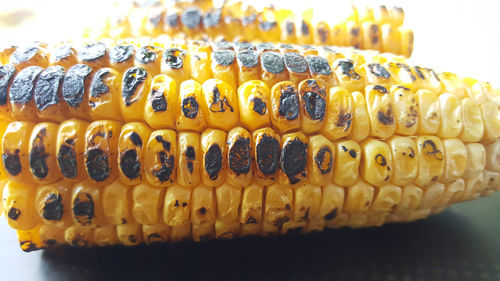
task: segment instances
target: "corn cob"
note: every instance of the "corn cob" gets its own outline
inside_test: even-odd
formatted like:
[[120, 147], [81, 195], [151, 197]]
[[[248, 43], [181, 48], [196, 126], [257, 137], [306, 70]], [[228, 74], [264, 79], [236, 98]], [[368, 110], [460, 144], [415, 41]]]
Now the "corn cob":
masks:
[[[0, 133], [2, 137], [2, 159], [0, 169], [0, 185], [3, 189], [3, 210], [10, 226], [17, 230], [22, 250], [28, 251], [66, 243], [76, 246], [132, 245], [191, 239], [199, 241], [215, 238], [309, 232], [328, 228], [376, 226], [391, 222], [406, 222], [426, 217], [454, 203], [487, 195], [500, 188], [500, 117], [497, 92], [488, 84], [446, 73], [437, 74], [431, 69], [407, 66], [404, 58], [367, 52], [293, 47], [285, 52], [270, 45], [254, 49], [256, 62], [249, 64], [235, 52], [233, 44], [226, 42], [224, 47], [195, 42], [175, 45], [154, 44], [154, 49], [143, 46], [91, 44], [82, 48], [66, 46], [67, 56], [58, 56], [41, 45], [17, 48], [0, 68]], [[207, 52], [206, 63], [199, 65], [191, 62], [193, 50]], [[293, 52], [293, 63], [282, 58]]]
[[399, 54], [409, 57], [413, 49], [413, 34], [411, 29], [403, 26], [404, 12], [399, 6], [389, 9], [385, 6], [367, 7], [337, 7], [335, 11], [346, 11], [336, 16], [329, 15], [328, 20], [320, 20], [312, 16], [312, 10], [305, 11], [303, 16], [294, 15], [292, 11], [272, 6], [262, 8], [258, 8], [244, 4], [240, 1], [230, 1], [220, 8], [208, 1], [198, 1], [197, 4], [182, 3], [174, 5], [142, 5], [108, 18], [104, 28], [100, 26], [94, 30], [86, 30], [87, 35], [93, 38], [113, 37], [117, 39], [136, 38], [144, 36], [157, 37], [164, 34], [171, 38], [210, 39], [238, 40], [243, 42], [252, 41], [280, 42], [290, 44], [304, 44], [350, 46], [360, 49], [368, 49]]

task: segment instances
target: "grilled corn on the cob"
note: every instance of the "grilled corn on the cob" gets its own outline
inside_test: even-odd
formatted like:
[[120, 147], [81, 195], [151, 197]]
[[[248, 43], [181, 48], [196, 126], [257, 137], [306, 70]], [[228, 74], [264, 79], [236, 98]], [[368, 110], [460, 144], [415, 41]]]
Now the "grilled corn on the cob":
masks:
[[[496, 93], [489, 84], [459, 78], [449, 73], [437, 74], [431, 69], [408, 66], [402, 57], [344, 50], [294, 48], [294, 63], [283, 60], [283, 52], [270, 46], [237, 52], [232, 44], [213, 50], [211, 46], [197, 42], [141, 49], [132, 45], [89, 44], [80, 49], [67, 46], [66, 57], [54, 53], [39, 45], [16, 49], [0, 67], [0, 133], [2, 137], [2, 160], [0, 164], [0, 184], [3, 189], [3, 208], [8, 224], [17, 230], [22, 249], [27, 251], [67, 243], [77, 246], [151, 243], [189, 239], [196, 240], [317, 231], [325, 228], [374, 226], [389, 222], [403, 222], [423, 218], [454, 203], [487, 195], [500, 188], [500, 116]], [[195, 53], [203, 50], [207, 55], [205, 64], [192, 63]], [[148, 54], [138, 60], [141, 51]]]

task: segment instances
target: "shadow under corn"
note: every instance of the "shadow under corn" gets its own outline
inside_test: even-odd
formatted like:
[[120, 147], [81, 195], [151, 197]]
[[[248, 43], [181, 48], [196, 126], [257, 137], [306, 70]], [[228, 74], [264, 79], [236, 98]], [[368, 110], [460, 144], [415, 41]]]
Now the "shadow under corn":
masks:
[[474, 229], [474, 223], [468, 223], [461, 213], [446, 212], [425, 220], [404, 224], [395, 224], [377, 228], [329, 230], [321, 233], [304, 236], [287, 236], [264, 238], [251, 238], [232, 240], [222, 240], [199, 243], [163, 244], [154, 246], [95, 248], [88, 249], [64, 247], [44, 251], [42, 257], [42, 273], [47, 280], [246, 280], [417, 280], [421, 279], [464, 280], [478, 280], [482, 276], [491, 277], [493, 281], [500, 277], [499, 243], [481, 232]]

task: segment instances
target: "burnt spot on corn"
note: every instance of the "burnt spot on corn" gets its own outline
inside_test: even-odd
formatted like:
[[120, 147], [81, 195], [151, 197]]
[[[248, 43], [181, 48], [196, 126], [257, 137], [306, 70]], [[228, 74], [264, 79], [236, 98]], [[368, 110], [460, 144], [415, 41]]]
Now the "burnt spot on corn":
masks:
[[186, 148], [185, 155], [188, 161], [187, 162], [187, 167], [190, 174], [194, 173], [193, 172], [193, 162], [196, 158], [196, 154], [194, 148], [191, 146], [189, 146]]
[[95, 214], [94, 211], [94, 202], [92, 197], [89, 193], [85, 192], [78, 193], [73, 201], [73, 205], [72, 209], [75, 220], [84, 226], [90, 225]]
[[284, 62], [286, 67], [289, 72], [302, 73], [306, 72], [308, 68], [306, 59], [301, 55], [299, 53], [293, 52], [288, 52], [284, 54]]
[[244, 16], [241, 20], [242, 25], [245, 26], [255, 23], [257, 19], [257, 15], [256, 14], [252, 14], [248, 16]]
[[259, 23], [259, 29], [263, 31], [268, 31], [276, 27], [277, 26], [277, 22], [275, 21], [262, 21], [260, 22]]
[[150, 94], [151, 96], [150, 95], [151, 106], [154, 112], [163, 112], [167, 110], [168, 103], [167, 102], [164, 95], [163, 96], [163, 92], [152, 90]]
[[221, 149], [218, 144], [212, 144], [208, 150], [205, 155], [205, 170], [209, 176], [210, 180], [216, 180], [220, 171], [222, 168], [222, 153]]
[[262, 115], [266, 113], [266, 104], [261, 98], [257, 97], [254, 97], [249, 101], [253, 103], [253, 111], [261, 115]]
[[171, 68], [172, 69], [178, 69], [182, 68], [186, 52], [185, 50], [176, 48], [165, 49], [163, 56], [163, 59], [167, 66]]
[[131, 45], [119, 44], [121, 45], [115, 45], [110, 51], [110, 58], [112, 62], [117, 63], [121, 63], [131, 59], [132, 56], [134, 52], [134, 47]]
[[294, 34], [295, 30], [295, 23], [294, 25], [293, 21], [287, 20], [289, 21], [286, 21], [285, 25], [285, 29], [286, 33], [288, 36], [292, 36]]
[[151, 63], [156, 61], [158, 57], [158, 52], [160, 52], [160, 48], [159, 48], [155, 46], [143, 46], [136, 52], [136, 56], [135, 57], [136, 61], [142, 64], [146, 64]]
[[372, 88], [379, 93], [384, 94], [388, 94], [389, 92], [384, 86], [378, 85], [376, 85]]
[[317, 32], [321, 42], [324, 43], [326, 43], [328, 36], [328, 29], [324, 26], [322, 25], [318, 27]]
[[23, 240], [24, 241], [20, 241], [20, 245], [21, 249], [25, 252], [29, 252], [34, 251], [41, 249], [35, 243], [31, 241]]
[[61, 61], [71, 56], [74, 52], [70, 45], [60, 45], [55, 48], [51, 55], [55, 58], [55, 61]]
[[259, 62], [259, 55], [256, 51], [252, 50], [245, 50], [243, 51], [242, 51], [237, 54], [238, 64], [245, 67], [250, 68], [255, 67]]
[[20, 160], [20, 151], [21, 150], [17, 149], [12, 153], [8, 153], [10, 152], [4, 153], [2, 154], [2, 158], [3, 164], [8, 173], [14, 176], [18, 175], [21, 171], [22, 170], [22, 166]]
[[319, 56], [314, 56], [310, 55], [305, 58], [309, 66], [309, 68], [312, 74], [327, 75], [331, 75], [332, 72], [329, 64], [327, 59]]
[[421, 71], [424, 69], [418, 66], [415, 66], [414, 68], [415, 72], [417, 75], [421, 80], [425, 80], [426, 78], [423, 72]]
[[163, 18], [163, 14], [161, 11], [150, 16], [149, 19], [150, 24], [154, 27], [158, 27], [161, 22], [162, 22]]
[[444, 160], [443, 159], [443, 155], [442, 152], [438, 149], [437, 148], [436, 144], [431, 140], [425, 140], [422, 145], [423, 152], [427, 155], [432, 156], [436, 159], [440, 161]]
[[346, 113], [344, 107], [341, 107], [338, 114], [338, 119], [335, 125], [338, 127], [344, 127], [344, 131], [347, 131], [352, 123], [353, 117], [351, 113]]
[[58, 165], [63, 176], [67, 178], [73, 178], [77, 176], [78, 165], [77, 164], [76, 154], [74, 148], [74, 141], [71, 139], [67, 139], [66, 142], [61, 145], [57, 157]]
[[140, 177], [141, 165], [139, 161], [138, 155], [136, 150], [135, 149], [131, 149], [121, 153], [120, 158], [120, 168], [124, 175], [128, 178], [132, 180], [137, 178]]
[[287, 216], [282, 216], [284, 217], [277, 218], [274, 222], [273, 220], [273, 225], [277, 227], [282, 227], [285, 223], [289, 221], [291, 219]]
[[60, 66], [51, 66], [41, 72], [38, 78], [34, 91], [34, 98], [37, 108], [41, 111], [45, 109], [51, 105], [59, 104], [59, 97], [58, 93], [62, 80], [64, 76], [64, 68]]
[[122, 100], [123, 100], [126, 106], [129, 106], [136, 101], [132, 99], [136, 92], [138, 87], [142, 85], [146, 79], [148, 74], [146, 70], [140, 67], [132, 67], [127, 70], [123, 76], [122, 96]]
[[13, 64], [18, 64], [29, 61], [31, 59], [41, 50], [38, 46], [24, 46], [18, 48], [14, 51], [10, 57], [10, 62]]
[[97, 148], [93, 148], [87, 151], [86, 165], [89, 176], [94, 180], [99, 182], [108, 179], [110, 170], [108, 160], [108, 154], [101, 149]]
[[33, 92], [35, 86], [35, 82], [39, 75], [44, 69], [38, 66], [31, 66], [26, 68], [25, 68], [18, 73], [13, 80], [9, 93], [11, 102], [22, 104], [27, 104], [32, 100]]
[[390, 73], [381, 65], [378, 63], [371, 63], [373, 64], [368, 64], [368, 67], [371, 73], [375, 76], [379, 78], [388, 79], [391, 77]]
[[325, 218], [323, 219], [328, 220], [332, 220], [337, 216], [338, 208], [335, 208], [333, 209], [323, 217]]
[[256, 224], [257, 222], [257, 221], [253, 216], [249, 216], [245, 223], [246, 224]]
[[411, 152], [407, 155], [411, 158], [414, 158], [415, 156], [415, 151], [412, 149], [414, 148], [408, 147], [410, 151]]
[[[164, 138], [160, 135], [157, 135], [155, 138], [155, 139], [158, 143], [162, 144], [162, 146], [164, 150], [169, 152], [171, 148], [171, 143], [169, 141], [162, 139]], [[142, 147], [142, 144], [141, 145]]]
[[42, 217], [47, 220], [60, 221], [62, 218], [64, 209], [62, 201], [62, 197], [60, 194], [54, 193], [49, 193], [45, 198], [44, 202], [43, 207]]
[[104, 83], [103, 79], [105, 78], [111, 73], [109, 68], [103, 68], [96, 72], [91, 83], [90, 88], [90, 96], [96, 98], [100, 97], [102, 95], [109, 93], [109, 87]]
[[261, 55], [261, 59], [262, 69], [265, 71], [273, 74], [277, 74], [281, 73], [285, 70], [285, 66], [284, 64], [282, 55], [280, 53], [273, 51], [267, 51], [269, 52], [265, 52]]
[[352, 29], [351, 27], [350, 33], [353, 37], [357, 37], [359, 35], [360, 31], [361, 30], [357, 27], [353, 27]]
[[190, 29], [195, 29], [199, 27], [200, 26], [201, 18], [201, 11], [197, 8], [187, 8], [181, 16], [181, 21], [183, 25]]
[[234, 110], [232, 106], [229, 103], [226, 97], [222, 98], [221, 100], [220, 93], [220, 92], [217, 86], [214, 86], [213, 90], [212, 91], [212, 101], [209, 108], [210, 111], [215, 113], [220, 112], [225, 112], [226, 110], [226, 105], [232, 113]]
[[7, 215], [10, 219], [15, 220], [17, 220], [21, 214], [21, 211], [18, 209], [14, 207], [11, 207], [8, 212]]
[[387, 161], [385, 157], [381, 154], [377, 154], [375, 157], [375, 162], [379, 165], [385, 167], [387, 165]]
[[5, 105], [7, 102], [7, 92], [8, 88], [14, 77], [16, 72], [16, 68], [11, 64], [7, 64], [5, 65], [1, 65], [0, 68], [0, 105]]
[[[142, 147], [143, 143], [141, 137], [136, 132], [132, 132], [127, 136], [134, 145], [138, 147]], [[159, 136], [160, 138], [162, 137], [160, 136]]]
[[378, 35], [379, 30], [378, 25], [374, 24], [372, 24], [369, 29], [371, 43], [374, 45], [378, 43], [379, 40]]
[[212, 54], [212, 58], [218, 65], [227, 66], [232, 65], [235, 59], [235, 53], [233, 50], [229, 50], [225, 49], [227, 50], [218, 50], [213, 52]]
[[361, 76], [355, 71], [354, 66], [354, 62], [351, 60], [339, 60], [337, 64], [342, 74], [347, 76], [352, 79], [356, 80], [360, 80]]
[[158, 159], [160, 163], [160, 168], [153, 171], [153, 176], [155, 176], [162, 183], [168, 181], [172, 182], [171, 175], [173, 174], [175, 166], [175, 158], [174, 156], [169, 154], [165, 151], [160, 151], [157, 155]]
[[331, 151], [330, 148], [325, 146], [318, 150], [318, 151], [314, 159], [319, 170], [320, 170], [321, 174], [325, 174], [328, 173], [332, 170], [333, 162], [333, 156]]
[[29, 154], [29, 161], [32, 174], [36, 177], [42, 179], [46, 177], [48, 173], [47, 159], [49, 155], [45, 151], [44, 138], [46, 135], [46, 129], [42, 128], [37, 134], [34, 139], [32, 144], [32, 148]]
[[297, 92], [293, 86], [289, 86], [285, 89], [282, 89], [281, 92], [278, 111], [279, 115], [286, 118], [288, 120], [294, 120], [298, 118], [300, 109], [299, 108], [299, 101]]
[[[281, 44], [278, 46], [282, 49], [289, 50], [296, 50], [296, 49], [293, 45], [289, 44]], [[286, 66], [286, 62], [285, 60], [285, 64]]]
[[272, 43], [264, 42], [265, 43], [261, 43], [257, 44], [257, 51], [262, 52], [274, 50], [276, 49], [274, 45]]
[[234, 50], [234, 47], [232, 42], [224, 41], [226, 40], [222, 40], [220, 41], [214, 42], [212, 45], [214, 50]]
[[307, 144], [303, 143], [300, 139], [294, 139], [294, 140], [287, 142], [284, 146], [281, 152], [281, 156], [280, 161], [283, 172], [287, 175], [291, 184], [296, 184], [299, 180], [296, 176], [300, 174], [305, 175], [305, 170], [307, 163]]
[[179, 26], [179, 15], [177, 13], [167, 14], [166, 21], [167, 25], [171, 28], [175, 28]]
[[393, 111], [392, 106], [389, 106], [389, 107], [385, 113], [383, 110], [379, 110], [377, 114], [377, 119], [384, 125], [390, 125], [394, 124], [394, 115]]
[[229, 161], [229, 167], [232, 171], [238, 175], [242, 174], [246, 174], [250, 171], [251, 161], [251, 154], [250, 139], [239, 136], [233, 144], [230, 144], [229, 149], [228, 155]]
[[94, 61], [99, 59], [105, 56], [107, 52], [106, 44], [99, 42], [95, 43], [87, 44], [84, 47], [79, 50], [78, 55], [79, 59], [82, 61]]
[[354, 159], [357, 157], [357, 153], [354, 149], [350, 149], [348, 152], [350, 156]]
[[256, 159], [257, 165], [260, 171], [265, 175], [273, 175], [277, 170], [279, 166], [280, 145], [278, 140], [271, 136], [264, 134], [256, 146]]
[[202, 215], [204, 215], [208, 212], [207, 211], [205, 207], [200, 207], [202, 208], [198, 209], [198, 213]]
[[305, 20], [302, 20], [301, 23], [301, 34], [306, 36], [309, 35], [310, 31], [309, 26]]
[[219, 25], [222, 17], [222, 10], [220, 9], [215, 9], [212, 11], [208, 11], [207, 13], [203, 15], [202, 22], [204, 27], [207, 28], [211, 27], [215, 27]]
[[71, 240], [70, 244], [75, 247], [87, 247], [88, 245], [88, 241], [81, 235], [77, 235], [76, 237]]
[[326, 103], [325, 98], [326, 94], [324, 88], [320, 87], [315, 80], [308, 80], [307, 92], [303, 95], [305, 111], [309, 117], [313, 120], [323, 120], [326, 108]]
[[72, 107], [78, 107], [83, 100], [85, 89], [85, 81], [92, 71], [92, 68], [86, 65], [82, 64], [76, 64], [68, 70], [64, 78], [62, 90], [62, 96], [65, 101]]
[[182, 104], [182, 111], [185, 117], [192, 119], [193, 119], [197, 116], [199, 109], [199, 105], [195, 97], [191, 96], [190, 96], [183, 99]]
[[234, 46], [236, 50], [237, 51], [252, 50], [256, 50], [256, 48], [254, 44], [249, 42], [234, 42]]
[[162, 242], [163, 238], [160, 234], [156, 233], [151, 233], [153, 234], [149, 234], [146, 239], [149, 244], [156, 243]]

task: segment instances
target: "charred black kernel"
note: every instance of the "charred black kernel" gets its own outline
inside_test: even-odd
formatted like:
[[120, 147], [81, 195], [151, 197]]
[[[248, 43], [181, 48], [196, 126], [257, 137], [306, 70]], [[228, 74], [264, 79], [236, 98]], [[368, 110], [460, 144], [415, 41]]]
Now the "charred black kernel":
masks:
[[98, 71], [95, 74], [92, 80], [90, 87], [90, 96], [96, 98], [100, 97], [102, 95], [109, 93], [109, 87], [104, 83], [103, 79], [107, 77], [111, 72], [109, 68], [103, 68]]
[[152, 233], [147, 236], [147, 242], [151, 244], [152, 243], [156, 243], [161, 242], [163, 238], [160, 234], [156, 233]]
[[352, 114], [350, 113], [345, 112], [344, 108], [341, 108], [341, 109], [338, 114], [338, 119], [335, 125], [338, 127], [345, 127], [344, 131], [345, 130], [346, 132], [349, 128], [352, 122], [353, 118]]
[[309, 27], [309, 26], [306, 21], [302, 20], [301, 23], [301, 31], [302, 35], [306, 35], [305, 36], [309, 35], [310, 32]]
[[262, 115], [266, 113], [266, 104], [262, 99], [257, 97], [254, 97], [249, 101], [253, 103], [253, 111], [257, 112], [258, 114]]
[[14, 51], [10, 57], [10, 62], [13, 64], [18, 64], [29, 61], [31, 59], [41, 50], [38, 46], [24, 46], [18, 48]]
[[77, 176], [77, 172], [78, 168], [75, 150], [74, 151], [74, 146], [71, 144], [62, 144], [60, 148], [57, 156], [58, 164], [60, 168], [60, 170], [63, 176], [67, 178], [73, 178]]
[[182, 207], [186, 207], [188, 204], [185, 202], [183, 202], [182, 205]]
[[242, 174], [246, 174], [249, 172], [251, 163], [251, 154], [250, 139], [246, 138], [238, 137], [234, 143], [230, 146], [228, 154], [229, 162], [229, 168], [238, 175]]
[[131, 149], [121, 153], [120, 158], [120, 168], [124, 175], [128, 178], [132, 180], [138, 178], [140, 175], [141, 168], [141, 164], [138, 157], [137, 152], [135, 149]]
[[[289, 50], [295, 50], [296, 48], [296, 47], [290, 44], [281, 44], [278, 46], [282, 49]], [[285, 66], [286, 64], [286, 57], [285, 59]], [[296, 54], [298, 54], [297, 52]], [[286, 53], [285, 54], [286, 56]]]
[[32, 66], [25, 68], [18, 73], [13, 80], [9, 93], [11, 102], [22, 104], [26, 104], [32, 100], [33, 93], [35, 86], [35, 81], [39, 75], [43, 70], [43, 68], [36, 66]]
[[153, 171], [153, 175], [162, 183], [171, 180], [171, 176], [174, 171], [175, 165], [175, 157], [172, 155], [167, 154], [165, 151], [161, 151], [158, 153], [158, 157], [161, 167], [158, 169]]
[[94, 215], [94, 204], [93, 199], [90, 194], [85, 192], [80, 192], [75, 198], [73, 202], [73, 206], [72, 208], [73, 214], [78, 222], [85, 226], [90, 224]]
[[229, 103], [226, 97], [222, 98], [221, 100], [220, 93], [220, 92], [217, 86], [214, 86], [212, 93], [212, 101], [209, 108], [210, 111], [215, 113], [220, 112], [225, 112], [226, 110], [226, 105], [232, 113], [234, 110], [232, 106]]
[[319, 56], [315, 56], [309, 55], [305, 58], [309, 66], [309, 68], [312, 74], [329, 75], [332, 73], [330, 66], [327, 59]]
[[91, 178], [96, 181], [102, 181], [106, 180], [109, 176], [109, 169], [108, 156], [102, 149], [96, 148], [88, 150], [87, 154], [86, 165], [88, 173]]
[[55, 61], [60, 61], [65, 59], [74, 54], [74, 52], [70, 45], [61, 45], [57, 47], [56, 47], [52, 53], [51, 54], [55, 59]]
[[195, 98], [196, 97], [190, 96], [183, 99], [182, 104], [182, 111], [185, 117], [192, 119], [193, 119], [197, 116], [199, 108], [199, 106]]
[[199, 9], [197, 8], [187, 8], [181, 16], [181, 21], [183, 25], [190, 29], [195, 29], [199, 27], [200, 26], [201, 18], [201, 13]]
[[371, 42], [373, 45], [377, 44], [379, 39], [378, 38], [378, 31], [379, 29], [377, 25], [376, 24], [372, 24], [369, 30], [371, 34]]
[[288, 21], [285, 23], [285, 27], [286, 33], [288, 36], [292, 36], [294, 34], [295, 26], [293, 22], [292, 21]]
[[294, 120], [298, 118], [299, 116], [299, 102], [298, 95], [293, 86], [290, 86], [286, 88], [288, 89], [283, 90], [280, 97], [279, 106], [278, 112], [280, 116], [284, 116], [287, 120]]
[[257, 223], [257, 221], [253, 216], [249, 216], [246, 222], [244, 223], [247, 224], [253, 224]]
[[287, 216], [283, 216], [285, 217], [277, 218], [273, 223], [273, 225], [277, 227], [282, 227], [285, 223], [289, 221], [291, 219]]
[[342, 74], [347, 76], [352, 79], [356, 80], [360, 80], [361, 76], [357, 73], [355, 71], [354, 66], [354, 62], [351, 60], [339, 60], [338, 63], [338, 67], [339, 67]]
[[344, 152], [348, 152], [348, 148], [344, 146], [341, 147]]
[[280, 53], [273, 51], [267, 51], [269, 52], [264, 52], [261, 56], [262, 69], [270, 73], [277, 74], [281, 73], [285, 70], [285, 66], [284, 64], [282, 55]]
[[378, 111], [377, 118], [382, 124], [386, 125], [390, 125], [394, 124], [394, 116], [393, 112], [392, 107], [389, 107], [387, 111], [388, 112], [385, 112], [381, 110]]
[[214, 43], [213, 46], [214, 50], [232, 50], [234, 49], [233, 44], [232, 42], [224, 41], [226, 40], [222, 40]]
[[368, 64], [368, 67], [371, 73], [377, 77], [387, 79], [389, 79], [391, 75], [390, 74], [383, 66], [378, 63], [374, 63], [372, 64]]
[[82, 64], [76, 64], [68, 70], [64, 78], [62, 90], [62, 95], [64, 100], [72, 107], [78, 107], [83, 100], [85, 89], [85, 79], [90, 76], [88, 75], [92, 72], [92, 68], [86, 65]]
[[218, 174], [222, 167], [222, 160], [223, 162], [221, 148], [216, 144], [212, 144], [205, 155], [205, 169], [211, 180], [215, 180], [218, 178]]
[[426, 69], [431, 75], [431, 77], [439, 82], [441, 81], [437, 74], [433, 69], [427, 68]]
[[259, 21], [259, 26], [260, 30], [264, 31], [268, 31], [277, 26], [277, 22], [275, 21], [261, 21], [260, 23]]
[[373, 88], [373, 89], [382, 94], [387, 94], [390, 92], [387, 90], [388, 89], [380, 85], [375, 85]]
[[20, 150], [16, 149], [13, 154], [11, 153], [6, 153], [2, 154], [2, 156], [3, 164], [8, 173], [14, 176], [18, 175], [21, 171], [22, 170], [22, 166], [20, 160], [20, 155], [19, 157]]
[[264, 42], [266, 43], [261, 43], [257, 44], [257, 50], [260, 52], [271, 50], [275, 50], [275, 46], [271, 43], [270, 43]]
[[285, 207], [286, 210], [291, 210], [291, 208], [290, 204], [286, 204]]
[[112, 62], [117, 63], [121, 63], [126, 61], [130, 59], [132, 56], [134, 52], [134, 47], [131, 45], [119, 44], [121, 45], [115, 45], [113, 49], [110, 50], [110, 58]]
[[308, 68], [306, 59], [303, 56], [296, 52], [288, 52], [284, 54], [284, 62], [289, 72], [302, 73], [306, 72]]
[[185, 155], [186, 156], [188, 160], [195, 160], [196, 158], [196, 154], [194, 148], [191, 146], [189, 146], [186, 148]]
[[414, 152], [413, 148], [409, 147], [410, 153], [407, 155], [411, 158], [414, 158], [415, 156], [415, 150]]
[[4, 65], [0, 65], [0, 105], [5, 105], [7, 102], [7, 91], [11, 82], [12, 81], [14, 77], [16, 72], [16, 68], [11, 64], [8, 64]]
[[245, 67], [250, 68], [255, 67], [259, 62], [259, 57], [258, 52], [257, 52], [253, 50], [245, 50], [237, 54], [238, 64]]
[[306, 167], [307, 163], [307, 144], [304, 144], [300, 139], [295, 139], [286, 143], [281, 152], [281, 157], [280, 159], [282, 171], [288, 176], [290, 183], [295, 184], [300, 180], [296, 176], [301, 173], [303, 173]]
[[243, 26], [246, 26], [255, 22], [257, 18], [257, 15], [255, 14], [251, 14], [250, 16], [246, 16], [241, 19], [241, 22]]
[[207, 213], [207, 211], [205, 207], [201, 207], [198, 211], [201, 215], [203, 215]]
[[249, 42], [234, 42], [234, 44], [236, 51], [252, 50], [256, 50], [256, 48], [254, 44]]
[[163, 92], [152, 90], [150, 95], [152, 96], [150, 98], [151, 102], [151, 106], [154, 112], [163, 112], [167, 110], [167, 105], [168, 105], [164, 95], [163, 96]]
[[325, 112], [326, 107], [326, 103], [325, 99], [316, 92], [306, 92], [303, 97], [305, 102], [305, 108], [307, 113], [313, 121], [314, 120], [323, 120]]
[[300, 46], [305, 50], [316, 50], [316, 49], [313, 45], [307, 44], [303, 45]]
[[40, 249], [34, 242], [30, 241], [20, 241], [20, 245], [21, 249], [25, 252], [29, 252], [38, 250]]
[[48, 68], [41, 72], [38, 78], [34, 91], [34, 98], [36, 105], [39, 110], [43, 110], [51, 105], [55, 105], [59, 103], [59, 97], [58, 93], [62, 80], [64, 76], [64, 69], [60, 66], [53, 66]]
[[79, 50], [78, 55], [79, 59], [83, 61], [93, 61], [101, 58], [106, 55], [107, 50], [105, 44], [100, 42], [95, 43], [87, 44], [84, 47]]
[[349, 153], [349, 154], [352, 158], [356, 158], [357, 157], [357, 153], [354, 149], [350, 149], [348, 153]]
[[47, 161], [48, 155], [45, 151], [45, 147], [44, 144], [43, 139], [46, 135], [46, 131], [43, 127], [38, 133], [33, 141], [32, 146], [33, 146], [29, 154], [29, 162], [32, 174], [36, 177], [41, 179], [45, 178], [48, 174], [48, 170]]
[[[350, 33], [353, 37], [357, 37], [359, 35], [360, 31], [361, 30], [357, 27], [353, 27], [350, 31]], [[357, 48], [356, 45], [355, 47]]]
[[325, 218], [323, 219], [328, 220], [333, 220], [337, 215], [338, 210], [339, 209], [335, 208], [333, 209], [323, 217]]
[[256, 146], [256, 159], [257, 165], [260, 171], [265, 175], [271, 175], [275, 173], [279, 166], [280, 145], [278, 140], [270, 136], [264, 134], [260, 140], [260, 141]]
[[62, 202], [62, 197], [60, 194], [54, 193], [48, 193], [44, 201], [42, 216], [44, 219], [49, 220], [59, 221], [62, 218], [64, 209]]
[[224, 66], [228, 66], [232, 64], [234, 62], [235, 58], [235, 52], [232, 50], [217, 50], [212, 53], [212, 59], [218, 64]]
[[378, 165], [382, 166], [386, 166], [387, 165], [387, 161], [385, 157], [383, 155], [379, 154], [378, 153], [375, 157], [375, 161]]
[[160, 13], [153, 14], [153, 15], [149, 17], [149, 21], [153, 27], [158, 27], [163, 18], [163, 13], [159, 12]]
[[421, 80], [425, 80], [426, 78], [422, 71], [424, 69], [418, 66], [415, 66], [414, 68], [415, 72], [417, 75]]
[[203, 14], [202, 22], [204, 27], [214, 27], [220, 24], [220, 23], [222, 16], [222, 10], [220, 9], [215, 9], [215, 10], [207, 12], [204, 16]]
[[317, 153], [314, 159], [321, 173], [324, 174], [328, 173], [332, 170], [333, 162], [333, 156], [331, 150], [327, 147], [322, 147]]
[[169, 27], [174, 28], [175, 28], [179, 26], [179, 15], [176, 13], [171, 14], [167, 15], [166, 19], [166, 23], [167, 23]]
[[135, 132], [130, 132], [132, 133], [128, 134], [128, 137], [130, 140], [135, 146], [142, 147], [143, 142], [142, 141], [141, 137]]
[[136, 56], [135, 57], [136, 61], [142, 64], [146, 64], [151, 63], [157, 60], [158, 56], [158, 52], [160, 51], [160, 48], [153, 46], [143, 46], [136, 52]]
[[14, 207], [12, 207], [11, 209], [10, 207], [8, 214], [7, 214], [9, 218], [13, 220], [17, 220], [21, 214], [21, 211], [18, 209]]
[[328, 28], [327, 30], [324, 26], [320, 26], [317, 31], [319, 37], [321, 42], [324, 43], [327, 41], [328, 33]]
[[132, 98], [136, 91], [139, 86], [143, 84], [146, 79], [148, 74], [146, 70], [140, 67], [132, 67], [127, 70], [123, 76], [122, 99], [127, 107], [128, 106], [135, 102]]
[[436, 144], [431, 140], [425, 140], [422, 145], [423, 150], [424, 148], [424, 153], [426, 153], [428, 155], [432, 156], [436, 159], [440, 161], [443, 160], [443, 156], [442, 152], [438, 149], [437, 148]]
[[167, 65], [168, 66], [173, 69], [178, 69], [182, 68], [184, 60], [185, 54], [186, 56], [186, 51], [182, 49], [174, 48], [169, 48], [164, 51], [163, 58], [164, 61]]

